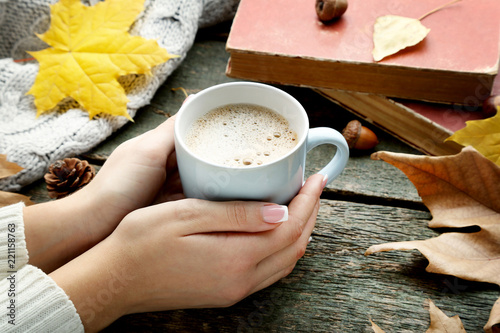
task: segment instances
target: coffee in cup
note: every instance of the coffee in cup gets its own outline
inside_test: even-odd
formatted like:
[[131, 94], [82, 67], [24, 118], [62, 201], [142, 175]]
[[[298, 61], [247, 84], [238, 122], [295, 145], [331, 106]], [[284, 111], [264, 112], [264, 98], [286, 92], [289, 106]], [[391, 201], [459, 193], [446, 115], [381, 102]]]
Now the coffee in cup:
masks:
[[205, 114], [193, 123], [185, 139], [186, 144], [191, 151], [200, 158], [213, 163], [233, 167], [246, 167], [265, 164], [276, 160], [290, 152], [297, 144], [297, 133], [291, 129], [288, 120], [276, 112], [266, 107], [258, 105], [241, 103], [224, 105], [216, 108]]

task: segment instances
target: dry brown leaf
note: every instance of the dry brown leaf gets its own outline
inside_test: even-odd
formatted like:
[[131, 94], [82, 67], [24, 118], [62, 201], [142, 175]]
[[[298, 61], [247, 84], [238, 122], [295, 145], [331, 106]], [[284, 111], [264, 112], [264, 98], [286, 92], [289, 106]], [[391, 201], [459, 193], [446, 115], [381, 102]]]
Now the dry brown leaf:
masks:
[[20, 202], [24, 202], [26, 206], [34, 204], [27, 196], [15, 193], [0, 191], [0, 207], [9, 206], [7, 205], [15, 204]]
[[[458, 315], [451, 317], [446, 316], [432, 301], [433, 300], [428, 299], [429, 305], [430, 323], [429, 327], [425, 333], [466, 333], [462, 323]], [[386, 333], [370, 319], [372, 326], [372, 330], [376, 333]]]
[[[16, 164], [8, 161], [6, 155], [0, 153], [0, 179], [8, 177], [20, 172], [23, 168]], [[28, 197], [20, 194], [12, 193], [8, 192], [0, 191], [0, 208], [12, 204], [17, 203], [22, 201], [27, 205], [33, 204]]]
[[371, 328], [373, 329], [374, 333], [385, 333], [385, 331], [383, 330], [370, 319], [371, 325], [372, 325]]
[[460, 319], [458, 315], [451, 317], [446, 316], [429, 298], [430, 325], [426, 333], [451, 333], [449, 332], [458, 333], [464, 333], [466, 332]]
[[484, 329], [486, 333], [499, 333], [500, 331], [500, 299], [495, 302], [495, 303], [491, 312], [490, 315], [488, 322], [485, 326]]
[[[430, 227], [455, 227], [480, 226], [480, 231], [473, 233], [449, 232], [432, 239], [390, 243], [371, 246], [366, 252], [366, 256], [376, 252], [396, 250], [407, 250], [418, 249], [429, 261], [426, 271], [450, 275], [469, 280], [493, 283], [500, 286], [500, 167], [487, 159], [471, 147], [466, 147], [458, 154], [453, 156], [435, 157], [379, 152], [373, 154], [371, 158], [384, 160], [402, 170], [416, 187], [424, 203], [429, 209], [433, 217], [429, 224]], [[490, 329], [492, 325], [500, 323], [500, 311], [492, 312], [485, 330]]]
[[440, 157], [423, 156], [383, 152], [373, 153], [372, 158], [381, 159], [395, 166], [405, 173], [408, 178], [415, 186], [424, 203], [431, 212], [433, 217], [429, 224], [431, 228], [444, 227], [461, 227], [492, 224], [499, 225], [500, 217], [500, 167], [485, 158], [472, 147], [466, 147], [459, 154], [455, 155]]
[[0, 154], [0, 179], [3, 178], [13, 175], [19, 172], [20, 171], [24, 169], [17, 164], [7, 161], [7, 156], [3, 154]]

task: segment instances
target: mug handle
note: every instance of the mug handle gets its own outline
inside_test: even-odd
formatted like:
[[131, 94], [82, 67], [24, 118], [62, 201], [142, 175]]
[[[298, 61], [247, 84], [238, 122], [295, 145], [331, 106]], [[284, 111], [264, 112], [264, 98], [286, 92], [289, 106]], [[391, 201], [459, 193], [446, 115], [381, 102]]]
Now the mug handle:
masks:
[[324, 168], [319, 171], [319, 173], [328, 176], [328, 184], [340, 175], [347, 163], [349, 158], [349, 149], [346, 141], [342, 134], [332, 128], [322, 127], [314, 128], [309, 130], [306, 147], [307, 152], [316, 147], [322, 144], [331, 144], [337, 146], [337, 151], [332, 159]]

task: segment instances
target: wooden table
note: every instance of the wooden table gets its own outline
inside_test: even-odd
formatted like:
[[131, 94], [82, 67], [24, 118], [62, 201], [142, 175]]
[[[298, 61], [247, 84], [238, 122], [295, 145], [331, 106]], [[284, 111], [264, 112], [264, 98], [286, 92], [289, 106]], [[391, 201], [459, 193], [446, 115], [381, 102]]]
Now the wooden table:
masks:
[[[465, 281], [454, 277], [425, 273], [427, 261], [418, 251], [398, 251], [364, 256], [364, 252], [370, 245], [387, 242], [429, 238], [438, 235], [439, 231], [428, 229], [427, 222], [432, 217], [421, 201], [415, 189], [403, 173], [385, 162], [370, 160], [370, 152], [353, 152], [344, 173], [324, 190], [318, 219], [308, 251], [298, 263], [293, 273], [272, 286], [253, 295], [229, 308], [185, 310], [130, 315], [121, 319], [103, 331], [109, 332], [371, 332], [370, 318], [387, 332], [425, 332], [429, 324], [429, 315], [425, 305], [429, 297], [449, 316], [459, 314], [467, 332], [481, 332], [493, 304], [499, 296], [498, 287], [490, 284]], [[195, 93], [212, 85], [233, 80], [224, 75], [228, 57], [225, 46], [229, 24], [223, 25], [199, 32], [195, 44], [182, 64], [159, 89], [150, 105], [142, 109], [135, 118], [135, 123], [129, 123], [96, 148], [81, 157], [100, 166], [118, 144], [156, 126], [178, 110], [184, 98], [183, 92], [172, 88], [183, 87], [189, 93]], [[328, 126], [340, 131], [348, 121], [357, 118], [307, 88], [279, 87], [294, 95], [304, 106], [310, 115], [311, 127]], [[376, 132], [381, 142], [375, 149], [418, 154], [415, 150], [376, 128], [365, 124]], [[333, 152], [329, 146], [322, 146], [309, 153], [306, 176], [317, 172]], [[41, 202], [49, 200], [42, 180], [24, 189], [24, 193], [32, 196], [32, 201]]]

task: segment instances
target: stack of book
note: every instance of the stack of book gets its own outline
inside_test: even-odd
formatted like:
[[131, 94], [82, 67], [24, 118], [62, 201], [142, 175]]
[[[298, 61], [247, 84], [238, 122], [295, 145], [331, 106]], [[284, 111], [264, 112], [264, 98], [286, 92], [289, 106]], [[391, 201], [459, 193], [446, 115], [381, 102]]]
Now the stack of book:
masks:
[[500, 55], [500, 0], [463, 0], [442, 9], [428, 16], [420, 22], [431, 30], [422, 42], [377, 62], [372, 59], [374, 21], [380, 16], [393, 15], [416, 18], [442, 5], [442, 0], [397, 1], [391, 0], [349, 0], [349, 7], [341, 18], [328, 24], [319, 21], [315, 9], [315, 0], [241, 0], [231, 28], [226, 48], [230, 55], [226, 73], [231, 77], [270, 83], [308, 87], [427, 154], [434, 155], [454, 154], [462, 148], [458, 144], [443, 141], [465, 125], [466, 120], [482, 119], [481, 107], [483, 100], [493, 94], [500, 94], [500, 82], [496, 79]]

